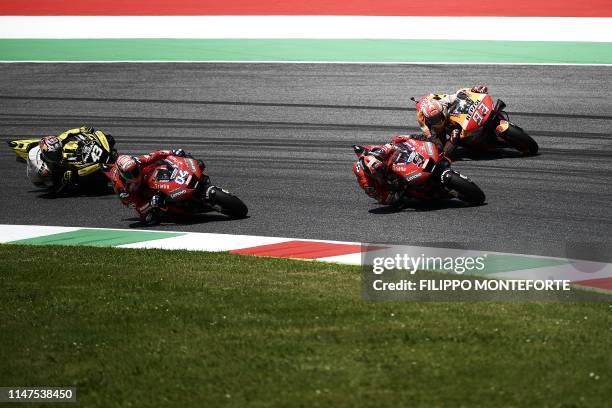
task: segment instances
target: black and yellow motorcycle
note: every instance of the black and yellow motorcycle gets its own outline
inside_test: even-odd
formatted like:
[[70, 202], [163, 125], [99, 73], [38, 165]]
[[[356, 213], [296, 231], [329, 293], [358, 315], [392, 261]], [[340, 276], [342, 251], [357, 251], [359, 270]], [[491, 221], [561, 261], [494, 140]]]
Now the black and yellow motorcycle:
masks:
[[85, 126], [65, 131], [57, 137], [62, 145], [62, 160], [53, 166], [44, 162], [41, 157], [39, 143], [42, 138], [24, 139], [11, 141], [7, 143], [15, 153], [17, 161], [26, 163], [27, 175], [31, 182], [38, 187], [45, 188], [54, 193], [97, 192], [111, 192], [106, 178], [101, 170], [104, 164], [114, 163], [118, 155], [115, 145], [115, 140], [111, 135], [89, 127]]

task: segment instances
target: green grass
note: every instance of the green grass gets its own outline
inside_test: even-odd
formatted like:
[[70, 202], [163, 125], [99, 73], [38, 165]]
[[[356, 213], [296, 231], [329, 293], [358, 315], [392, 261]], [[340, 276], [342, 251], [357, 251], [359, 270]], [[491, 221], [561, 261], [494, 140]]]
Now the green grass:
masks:
[[77, 247], [32, 247], [0, 244], [0, 386], [75, 385], [80, 406], [327, 406], [607, 406], [612, 398], [612, 305], [608, 303], [427, 303], [405, 302], [369, 303], [362, 301], [358, 267], [221, 254]]

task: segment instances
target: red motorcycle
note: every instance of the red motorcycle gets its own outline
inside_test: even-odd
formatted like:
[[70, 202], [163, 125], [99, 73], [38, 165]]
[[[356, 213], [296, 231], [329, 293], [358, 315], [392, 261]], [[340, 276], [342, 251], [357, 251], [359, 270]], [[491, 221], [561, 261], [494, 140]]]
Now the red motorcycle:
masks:
[[[204, 162], [190, 157], [168, 156], [144, 174], [144, 185], [146, 189], [145, 195], [152, 197], [160, 193], [164, 198], [164, 204], [158, 208], [151, 218], [150, 223], [157, 223], [164, 214], [185, 215], [192, 215], [214, 211], [219, 212], [233, 218], [244, 218], [248, 211], [247, 206], [237, 197], [225, 190], [211, 184], [209, 177], [206, 173]], [[117, 171], [115, 164], [105, 165], [104, 172], [109, 179], [113, 181], [113, 172]]]
[[[385, 179], [393, 191], [403, 191], [405, 198], [414, 198], [424, 200], [441, 200], [457, 198], [471, 205], [480, 205], [484, 203], [486, 198], [483, 192], [475, 183], [452, 168], [450, 160], [441, 154], [435, 145], [430, 142], [411, 138], [404, 142], [397, 144], [398, 149], [389, 159], [387, 163], [389, 169]], [[363, 166], [363, 158], [370, 153], [371, 146], [362, 146], [354, 145], [353, 148], [357, 156], [359, 165]]]

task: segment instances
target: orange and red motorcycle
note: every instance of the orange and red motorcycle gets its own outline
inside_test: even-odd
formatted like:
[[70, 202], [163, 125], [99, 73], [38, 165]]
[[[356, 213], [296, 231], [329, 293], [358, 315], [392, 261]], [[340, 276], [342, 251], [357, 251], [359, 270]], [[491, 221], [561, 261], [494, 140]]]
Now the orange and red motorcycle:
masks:
[[[467, 89], [459, 92], [455, 101], [448, 108], [449, 122], [448, 127], [461, 129], [458, 145], [468, 149], [486, 150], [500, 148], [513, 148], [526, 155], [533, 155], [537, 154], [539, 147], [536, 141], [519, 126], [511, 122], [508, 113], [504, 111], [506, 104], [499, 98], [494, 105], [490, 95], [486, 93], [477, 93]], [[422, 96], [416, 100], [412, 98], [416, 103], [416, 110], [420, 110], [422, 101], [429, 97], [440, 100], [447, 95], [441, 94], [431, 94]]]
[[[484, 203], [486, 198], [484, 193], [473, 181], [451, 168], [451, 161], [439, 152], [435, 144], [427, 141], [410, 138], [403, 142], [396, 144], [397, 148], [396, 152], [390, 156], [387, 163], [388, 169], [385, 180], [392, 191], [402, 191], [404, 199], [435, 200], [444, 200], [456, 198], [472, 205], [480, 205]], [[354, 145], [353, 148], [358, 158], [357, 166], [363, 166], [363, 158], [370, 153], [371, 146], [364, 146]]]

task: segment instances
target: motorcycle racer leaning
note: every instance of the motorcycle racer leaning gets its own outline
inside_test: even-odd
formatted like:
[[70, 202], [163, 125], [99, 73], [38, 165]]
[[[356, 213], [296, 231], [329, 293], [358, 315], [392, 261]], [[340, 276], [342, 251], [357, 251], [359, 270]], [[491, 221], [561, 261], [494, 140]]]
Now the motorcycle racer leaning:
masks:
[[111, 175], [114, 190], [118, 195], [123, 205], [134, 209], [139, 213], [141, 221], [146, 222], [154, 222], [156, 210], [165, 206], [166, 202], [166, 197], [160, 192], [155, 193], [148, 190], [144, 184], [144, 180], [148, 173], [154, 169], [161, 161], [168, 160], [172, 161], [172, 156], [185, 157], [187, 153], [182, 149], [174, 150], [159, 150], [138, 157], [126, 155], [120, 155], [117, 159], [116, 164]]
[[[358, 180], [359, 185], [365, 192], [369, 196], [377, 200], [380, 204], [389, 205], [396, 205], [400, 204], [405, 192], [398, 189], [390, 179], [389, 168], [399, 150], [398, 144], [403, 143], [414, 136], [395, 136], [391, 142], [383, 145], [370, 146], [369, 152], [360, 158], [353, 166], [353, 171]], [[405, 144], [401, 149], [406, 149]]]
[[[87, 175], [99, 169], [100, 164], [91, 159], [91, 163], [79, 166], [78, 170], [70, 169], [70, 163], [80, 160], [72, 154], [65, 154], [64, 147], [70, 142], [76, 142], [80, 149], [89, 146], [94, 146], [95, 134], [100, 134], [109, 139], [113, 139], [110, 134], [105, 134], [89, 126], [80, 126], [82, 127], [68, 130], [57, 136], [44, 136], [37, 145], [28, 152], [27, 174], [29, 179], [37, 186], [41, 187], [45, 186], [51, 187], [52, 191], [59, 194], [68, 190], [77, 184], [79, 177]], [[89, 154], [93, 156], [94, 152], [92, 147]]]
[[461, 128], [448, 128], [449, 122], [449, 109], [457, 100], [460, 93], [468, 90], [475, 93], [488, 93], [488, 88], [483, 85], [477, 85], [470, 88], [465, 88], [459, 89], [455, 94], [430, 94], [421, 100], [420, 104], [420, 108], [417, 112], [417, 121], [424, 135], [432, 141], [447, 157], [453, 152], [460, 138], [462, 130]]

